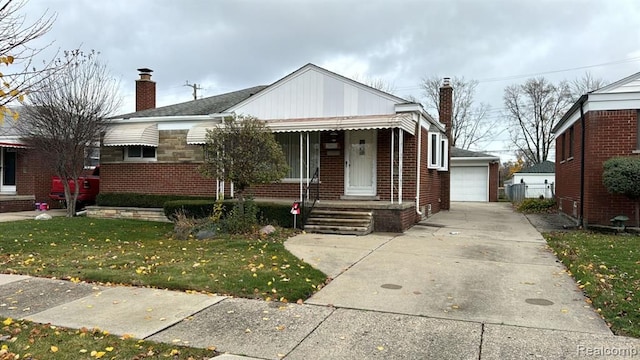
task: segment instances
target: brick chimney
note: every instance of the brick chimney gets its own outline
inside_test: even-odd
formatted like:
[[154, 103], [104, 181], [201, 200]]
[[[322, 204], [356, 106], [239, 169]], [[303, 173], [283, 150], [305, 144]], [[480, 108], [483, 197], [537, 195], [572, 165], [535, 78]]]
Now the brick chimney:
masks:
[[[451, 148], [453, 143], [452, 138], [452, 131], [451, 131], [453, 111], [453, 89], [450, 82], [450, 78], [446, 77], [443, 81], [443, 83], [439, 90], [439, 121], [444, 124], [447, 138], [449, 141], [449, 147], [447, 163], [451, 166]], [[450, 191], [451, 187], [450, 180], [450, 171], [441, 172], [441, 204], [440, 206], [442, 210], [450, 210]]]
[[140, 78], [136, 80], [136, 112], [148, 109], [152, 109], [156, 107], [156, 83], [151, 80], [151, 74], [153, 70], [146, 68], [140, 68], [136, 70], [140, 71]]

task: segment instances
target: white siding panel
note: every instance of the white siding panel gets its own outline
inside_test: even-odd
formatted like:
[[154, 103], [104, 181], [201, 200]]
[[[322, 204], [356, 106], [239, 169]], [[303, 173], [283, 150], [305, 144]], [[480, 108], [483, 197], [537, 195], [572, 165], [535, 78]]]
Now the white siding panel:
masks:
[[377, 93], [373, 90], [359, 86], [343, 79], [335, 77], [310, 69], [286, 81], [268, 89], [263, 93], [235, 110], [239, 114], [249, 114], [265, 120], [274, 119], [285, 119], [331, 117], [388, 114], [394, 114], [396, 102]]

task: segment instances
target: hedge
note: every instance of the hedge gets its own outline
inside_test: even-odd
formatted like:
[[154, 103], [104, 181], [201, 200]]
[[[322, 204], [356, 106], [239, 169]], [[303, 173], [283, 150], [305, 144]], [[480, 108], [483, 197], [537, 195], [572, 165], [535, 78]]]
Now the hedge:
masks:
[[[184, 211], [187, 216], [197, 218], [203, 218], [211, 215], [215, 204], [215, 200], [177, 200], [173, 201], [169, 201], [164, 204], [164, 213], [169, 219], [173, 218], [177, 211]], [[258, 209], [258, 220], [263, 223], [267, 223], [289, 228], [293, 227], [293, 216], [290, 212], [291, 207], [287, 204], [283, 204], [260, 202], [255, 202]], [[233, 209], [235, 202], [234, 200], [225, 200], [223, 203], [223, 217]]]
[[[187, 215], [196, 218], [201, 218], [210, 216], [216, 201], [213, 197], [201, 197], [178, 195], [157, 195], [130, 193], [100, 193], [97, 198], [96, 203], [99, 206], [154, 208], [163, 208], [165, 216], [171, 219], [178, 209], [183, 209]], [[258, 217], [261, 222], [277, 225], [290, 228], [293, 227], [293, 217], [290, 213], [291, 206], [287, 204], [256, 202], [258, 209]], [[223, 213], [226, 214], [233, 208], [234, 200], [227, 199], [223, 203]]]
[[215, 198], [207, 197], [200, 197], [180, 195], [157, 195], [130, 193], [99, 193], [96, 200], [96, 205], [101, 206], [128, 207], [153, 208], [162, 208], [167, 201], [184, 200], [208, 200], [215, 201]]

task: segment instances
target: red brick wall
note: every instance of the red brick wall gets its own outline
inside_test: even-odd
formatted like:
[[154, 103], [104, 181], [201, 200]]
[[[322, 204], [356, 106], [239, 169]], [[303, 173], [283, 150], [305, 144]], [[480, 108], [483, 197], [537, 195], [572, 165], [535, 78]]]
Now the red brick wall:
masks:
[[50, 191], [51, 181], [51, 177], [54, 176], [54, 172], [45, 155], [34, 150], [26, 149], [19, 149], [17, 154], [16, 181], [16, 191], [17, 195], [33, 195], [36, 202], [50, 202], [48, 196]]
[[499, 165], [499, 163], [489, 163], [489, 200], [491, 202], [497, 202], [498, 200]]
[[[615, 216], [623, 214], [632, 219], [634, 218], [634, 203], [621, 195], [613, 195], [608, 193], [602, 182], [603, 163], [611, 157], [620, 156], [640, 156], [632, 153], [636, 150], [637, 122], [637, 110], [619, 110], [617, 111], [603, 111], [589, 112], [586, 119], [587, 123], [587, 144], [585, 156], [586, 160], [585, 175], [585, 193], [584, 216], [585, 224], [603, 224], [610, 225], [610, 219]], [[574, 156], [578, 157], [580, 153], [576, 152]]]
[[[622, 156], [640, 156], [632, 152], [636, 150], [637, 138], [637, 110], [616, 110], [612, 111], [592, 111], [585, 114], [586, 127], [585, 170], [585, 178], [584, 221], [585, 225], [593, 224], [610, 225], [610, 220], [613, 216], [624, 214], [634, 219], [634, 204], [624, 196], [609, 194], [602, 183], [603, 163], [611, 157]], [[573, 158], [561, 159], [562, 150], [556, 152], [556, 195], [563, 212], [569, 215], [575, 215], [572, 204], [576, 201], [578, 218], [580, 209], [581, 135], [582, 128], [579, 119], [574, 125], [574, 139]], [[565, 155], [569, 157], [569, 129], [565, 133]], [[557, 148], [561, 149], [562, 143], [560, 133], [556, 141]]]
[[581, 142], [582, 126], [580, 120], [573, 124], [574, 134], [573, 157], [569, 157], [569, 129], [565, 133], [565, 139], [564, 148], [565, 159], [562, 159], [562, 136], [557, 136], [556, 141], [556, 197], [558, 205], [562, 212], [572, 217], [578, 218], [580, 209], [580, 189], [581, 167]]
[[198, 172], [198, 163], [110, 163], [101, 165], [101, 193], [133, 193], [156, 194], [172, 194], [202, 196], [215, 196], [216, 179], [206, 179]]

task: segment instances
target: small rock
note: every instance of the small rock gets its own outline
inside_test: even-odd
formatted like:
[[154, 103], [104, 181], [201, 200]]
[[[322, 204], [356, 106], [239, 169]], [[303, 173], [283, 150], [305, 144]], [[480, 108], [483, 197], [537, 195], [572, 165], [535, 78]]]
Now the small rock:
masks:
[[201, 230], [196, 234], [196, 238], [199, 240], [203, 240], [215, 238], [216, 234], [216, 232], [212, 230]]
[[260, 234], [264, 234], [267, 235], [271, 234], [276, 231], [276, 228], [274, 226], [270, 225], [267, 225], [260, 229]]
[[48, 220], [52, 219], [52, 216], [46, 213], [42, 213], [44, 214], [40, 214], [35, 217], [35, 220]]

